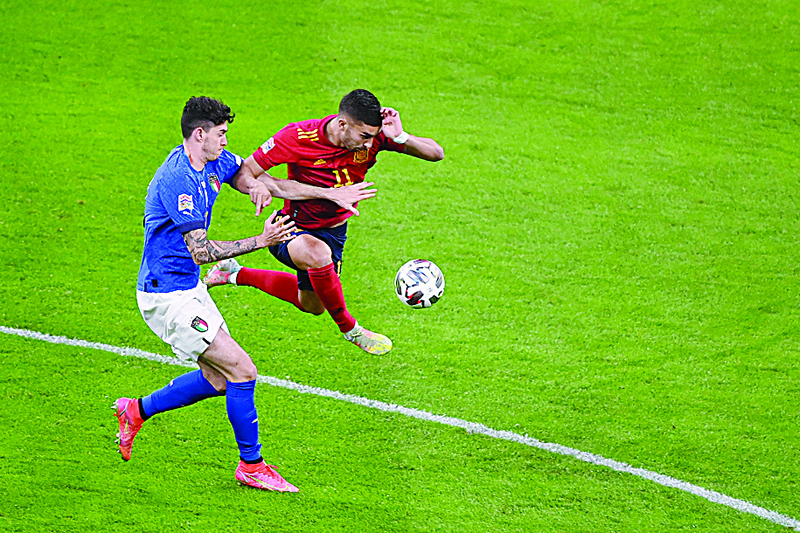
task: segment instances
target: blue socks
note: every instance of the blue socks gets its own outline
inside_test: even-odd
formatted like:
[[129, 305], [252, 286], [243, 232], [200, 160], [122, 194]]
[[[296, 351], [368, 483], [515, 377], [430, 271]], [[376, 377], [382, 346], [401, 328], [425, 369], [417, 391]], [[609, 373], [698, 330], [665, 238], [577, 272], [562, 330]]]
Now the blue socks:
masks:
[[261, 462], [257, 412], [254, 400], [255, 380], [241, 383], [227, 382], [227, 392], [218, 392], [203, 375], [200, 369], [180, 376], [171, 381], [168, 385], [140, 399], [142, 419], [148, 418], [159, 413], [190, 405], [206, 398], [225, 395], [228, 416], [232, 425], [242, 460], [249, 463]]
[[142, 417], [147, 418], [155, 414], [190, 405], [204, 399], [225, 394], [217, 391], [203, 375], [202, 370], [197, 370], [180, 376], [174, 379], [166, 386], [141, 399]]
[[226, 404], [228, 416], [233, 428], [236, 440], [239, 447], [241, 459], [250, 464], [261, 461], [257, 412], [254, 401], [255, 380], [241, 383], [227, 382]]

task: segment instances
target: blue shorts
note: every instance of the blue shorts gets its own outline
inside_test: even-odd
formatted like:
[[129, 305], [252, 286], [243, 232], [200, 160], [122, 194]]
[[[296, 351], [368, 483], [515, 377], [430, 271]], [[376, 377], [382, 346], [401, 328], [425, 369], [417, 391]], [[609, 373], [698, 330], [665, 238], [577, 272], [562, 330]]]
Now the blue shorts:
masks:
[[[347, 226], [347, 222], [339, 226], [333, 228], [309, 229], [297, 228], [295, 235], [308, 234], [326, 243], [331, 251], [335, 272], [341, 276], [342, 258], [344, 245], [347, 238], [346, 232]], [[314, 291], [307, 271], [299, 269], [294, 263], [291, 258], [288, 249], [288, 244], [292, 241], [288, 241], [269, 247], [270, 251], [275, 258], [283, 264], [297, 271], [298, 287], [301, 290]]]

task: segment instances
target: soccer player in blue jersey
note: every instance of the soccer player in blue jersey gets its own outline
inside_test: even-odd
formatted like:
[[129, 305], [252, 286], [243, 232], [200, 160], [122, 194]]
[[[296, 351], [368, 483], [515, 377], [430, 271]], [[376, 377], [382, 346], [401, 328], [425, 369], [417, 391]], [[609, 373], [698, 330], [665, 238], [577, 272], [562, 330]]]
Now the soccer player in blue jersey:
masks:
[[374, 196], [375, 192], [364, 187], [331, 194], [332, 190], [297, 184], [263, 182], [238, 173], [243, 159], [226, 150], [228, 125], [235, 118], [230, 108], [220, 101], [206, 97], [193, 97], [186, 103], [181, 120], [183, 143], [172, 150], [148, 186], [144, 215], [145, 243], [137, 284], [137, 304], [147, 325], [180, 356], [195, 360], [200, 369], [177, 377], [166, 386], [142, 398], [118, 398], [113, 406], [119, 422], [119, 449], [124, 460], [130, 460], [133, 440], [144, 422], [153, 415], [192, 404], [210, 397], [225, 396], [228, 416], [241, 454], [234, 478], [242, 484], [266, 490], [296, 492], [297, 488], [285, 480], [262, 459], [254, 397], [257, 369], [250, 357], [230, 335], [226, 324], [199, 277], [201, 265], [268, 247], [291, 239], [294, 223], [272, 214], [267, 219], [260, 235], [233, 241], [210, 240], [207, 235], [213, 205], [224, 183], [249, 196], [256, 207], [256, 216], [271, 200], [273, 194], [288, 199], [325, 198], [353, 211], [357, 200]]

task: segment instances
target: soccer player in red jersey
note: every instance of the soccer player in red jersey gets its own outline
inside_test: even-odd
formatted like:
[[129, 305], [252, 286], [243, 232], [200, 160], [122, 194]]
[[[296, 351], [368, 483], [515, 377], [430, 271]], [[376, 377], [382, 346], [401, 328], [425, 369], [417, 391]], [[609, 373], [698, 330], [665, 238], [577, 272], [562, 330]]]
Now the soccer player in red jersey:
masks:
[[[288, 168], [288, 179], [315, 186], [333, 188], [351, 185], [360, 186], [366, 199], [372, 182], [364, 182], [367, 171], [375, 164], [377, 155], [382, 150], [398, 152], [430, 161], [438, 161], [444, 158], [443, 149], [432, 139], [410, 135], [404, 132], [398, 111], [381, 106], [377, 98], [367, 90], [357, 89], [346, 95], [341, 101], [338, 114], [289, 124], [269, 139], [243, 163], [240, 173], [264, 182], [278, 197], [282, 196], [276, 187], [277, 180], [266, 173], [271, 167], [286, 163]], [[387, 337], [363, 328], [347, 310], [339, 277], [349, 216], [358, 215], [357, 202], [349, 210], [326, 199], [286, 200], [282, 213], [295, 222], [297, 230], [293, 240], [269, 248], [278, 260], [296, 271], [297, 275], [276, 271], [243, 268], [233, 259], [222, 261], [212, 268], [204, 280], [209, 287], [230, 283], [242, 286], [251, 286], [291, 303], [304, 312], [320, 315], [327, 310], [347, 340], [372, 354], [382, 354], [391, 350], [392, 343]]]

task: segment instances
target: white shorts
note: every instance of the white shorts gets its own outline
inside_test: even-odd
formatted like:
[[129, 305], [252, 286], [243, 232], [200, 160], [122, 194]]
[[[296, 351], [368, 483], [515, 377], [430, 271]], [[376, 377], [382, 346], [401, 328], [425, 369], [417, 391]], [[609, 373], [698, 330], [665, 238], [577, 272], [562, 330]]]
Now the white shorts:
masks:
[[172, 347], [173, 352], [178, 356], [196, 361], [213, 341], [221, 327], [228, 334], [227, 325], [209, 294], [205, 284], [200, 281], [194, 289], [162, 293], [148, 293], [137, 290], [137, 300], [139, 309], [143, 318], [152, 331]]

